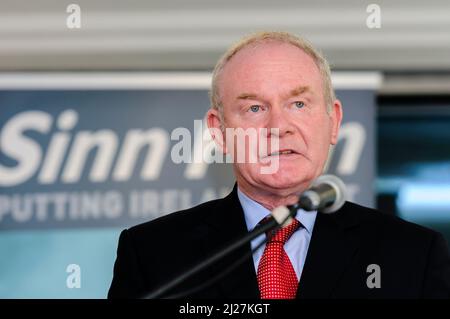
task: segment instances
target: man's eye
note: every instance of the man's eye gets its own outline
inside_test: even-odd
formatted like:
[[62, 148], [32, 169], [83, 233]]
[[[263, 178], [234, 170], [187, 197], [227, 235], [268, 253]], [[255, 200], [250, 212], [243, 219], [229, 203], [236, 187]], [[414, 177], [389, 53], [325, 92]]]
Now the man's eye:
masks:
[[259, 111], [261, 108], [261, 106], [257, 105], [253, 105], [250, 107], [250, 111], [255, 113]]
[[295, 103], [294, 101], [295, 107], [299, 108], [299, 109], [304, 107], [304, 102], [300, 101], [296, 101]]

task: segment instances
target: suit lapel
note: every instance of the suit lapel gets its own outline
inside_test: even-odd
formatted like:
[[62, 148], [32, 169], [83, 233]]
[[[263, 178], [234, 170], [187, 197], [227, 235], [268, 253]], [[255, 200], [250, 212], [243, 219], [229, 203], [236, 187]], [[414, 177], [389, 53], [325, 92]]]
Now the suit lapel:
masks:
[[[219, 202], [215, 211], [210, 213], [207, 223], [210, 229], [210, 234], [205, 245], [207, 251], [216, 251], [221, 248], [225, 247], [245, 235], [247, 231], [244, 214], [237, 195], [237, 185], [229, 195]], [[248, 255], [243, 263], [234, 270], [219, 281], [218, 286], [223, 296], [227, 298], [259, 298], [259, 292], [253, 260], [251, 253], [251, 245], [249, 243], [212, 266], [212, 274], [216, 275], [223, 272], [232, 264], [246, 254]]]
[[318, 213], [315, 224], [304, 267], [297, 292], [297, 298], [329, 298], [333, 296], [333, 291], [346, 269], [358, 250], [358, 220], [348, 210], [347, 205], [345, 205], [338, 212], [331, 214]]

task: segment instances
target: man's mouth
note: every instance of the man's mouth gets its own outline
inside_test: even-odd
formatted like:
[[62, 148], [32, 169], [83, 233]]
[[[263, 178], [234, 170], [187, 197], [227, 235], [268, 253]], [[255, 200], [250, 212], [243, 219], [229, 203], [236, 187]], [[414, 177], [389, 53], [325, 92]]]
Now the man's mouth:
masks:
[[298, 153], [293, 150], [289, 149], [284, 149], [286, 150], [281, 150], [274, 152], [271, 153], [267, 156], [278, 156], [285, 155], [296, 154]]

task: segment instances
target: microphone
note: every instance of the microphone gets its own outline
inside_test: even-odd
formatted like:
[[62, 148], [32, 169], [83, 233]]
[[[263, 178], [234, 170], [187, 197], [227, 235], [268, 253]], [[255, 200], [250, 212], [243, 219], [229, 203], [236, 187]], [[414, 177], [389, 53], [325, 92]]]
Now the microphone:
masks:
[[346, 201], [346, 190], [345, 185], [341, 179], [333, 175], [321, 175], [312, 183], [311, 187], [301, 194], [297, 205], [301, 208], [307, 211], [320, 211], [324, 213], [333, 213], [340, 209]]
[[[346, 200], [346, 190], [345, 185], [342, 180], [335, 176], [330, 174], [319, 176], [312, 184], [310, 188], [303, 192], [299, 197], [298, 202], [292, 205], [284, 206], [279, 206], [272, 211], [272, 216], [283, 228], [292, 222], [292, 218], [295, 217], [297, 210], [301, 208], [306, 211], [319, 211], [325, 213], [334, 213], [342, 207]], [[285, 221], [282, 223], [283, 217]]]

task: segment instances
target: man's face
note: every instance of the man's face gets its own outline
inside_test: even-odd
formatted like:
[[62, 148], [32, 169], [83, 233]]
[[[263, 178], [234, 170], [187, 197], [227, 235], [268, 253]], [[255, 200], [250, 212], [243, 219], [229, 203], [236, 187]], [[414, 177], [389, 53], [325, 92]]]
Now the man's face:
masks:
[[[270, 174], [262, 174], [261, 169], [265, 164], [260, 161], [253, 163], [234, 163], [234, 169], [238, 183], [258, 190], [283, 195], [303, 191], [321, 173], [327, 158], [330, 145], [336, 143], [341, 117], [341, 106], [339, 101], [335, 101], [330, 114], [328, 114], [323, 92], [323, 82], [318, 68], [311, 57], [295, 46], [283, 43], [269, 42], [247, 47], [237, 53], [225, 66], [219, 80], [220, 95], [224, 110], [224, 128], [261, 129], [278, 129], [278, 132], [258, 137], [258, 146], [262, 138], [266, 139], [271, 159], [278, 161], [278, 169]], [[217, 111], [208, 112], [208, 124], [213, 127], [219, 127]], [[231, 140], [224, 137], [225, 151], [233, 154]], [[270, 149], [271, 139], [278, 138], [279, 149]], [[247, 144], [245, 152], [251, 152]]]

